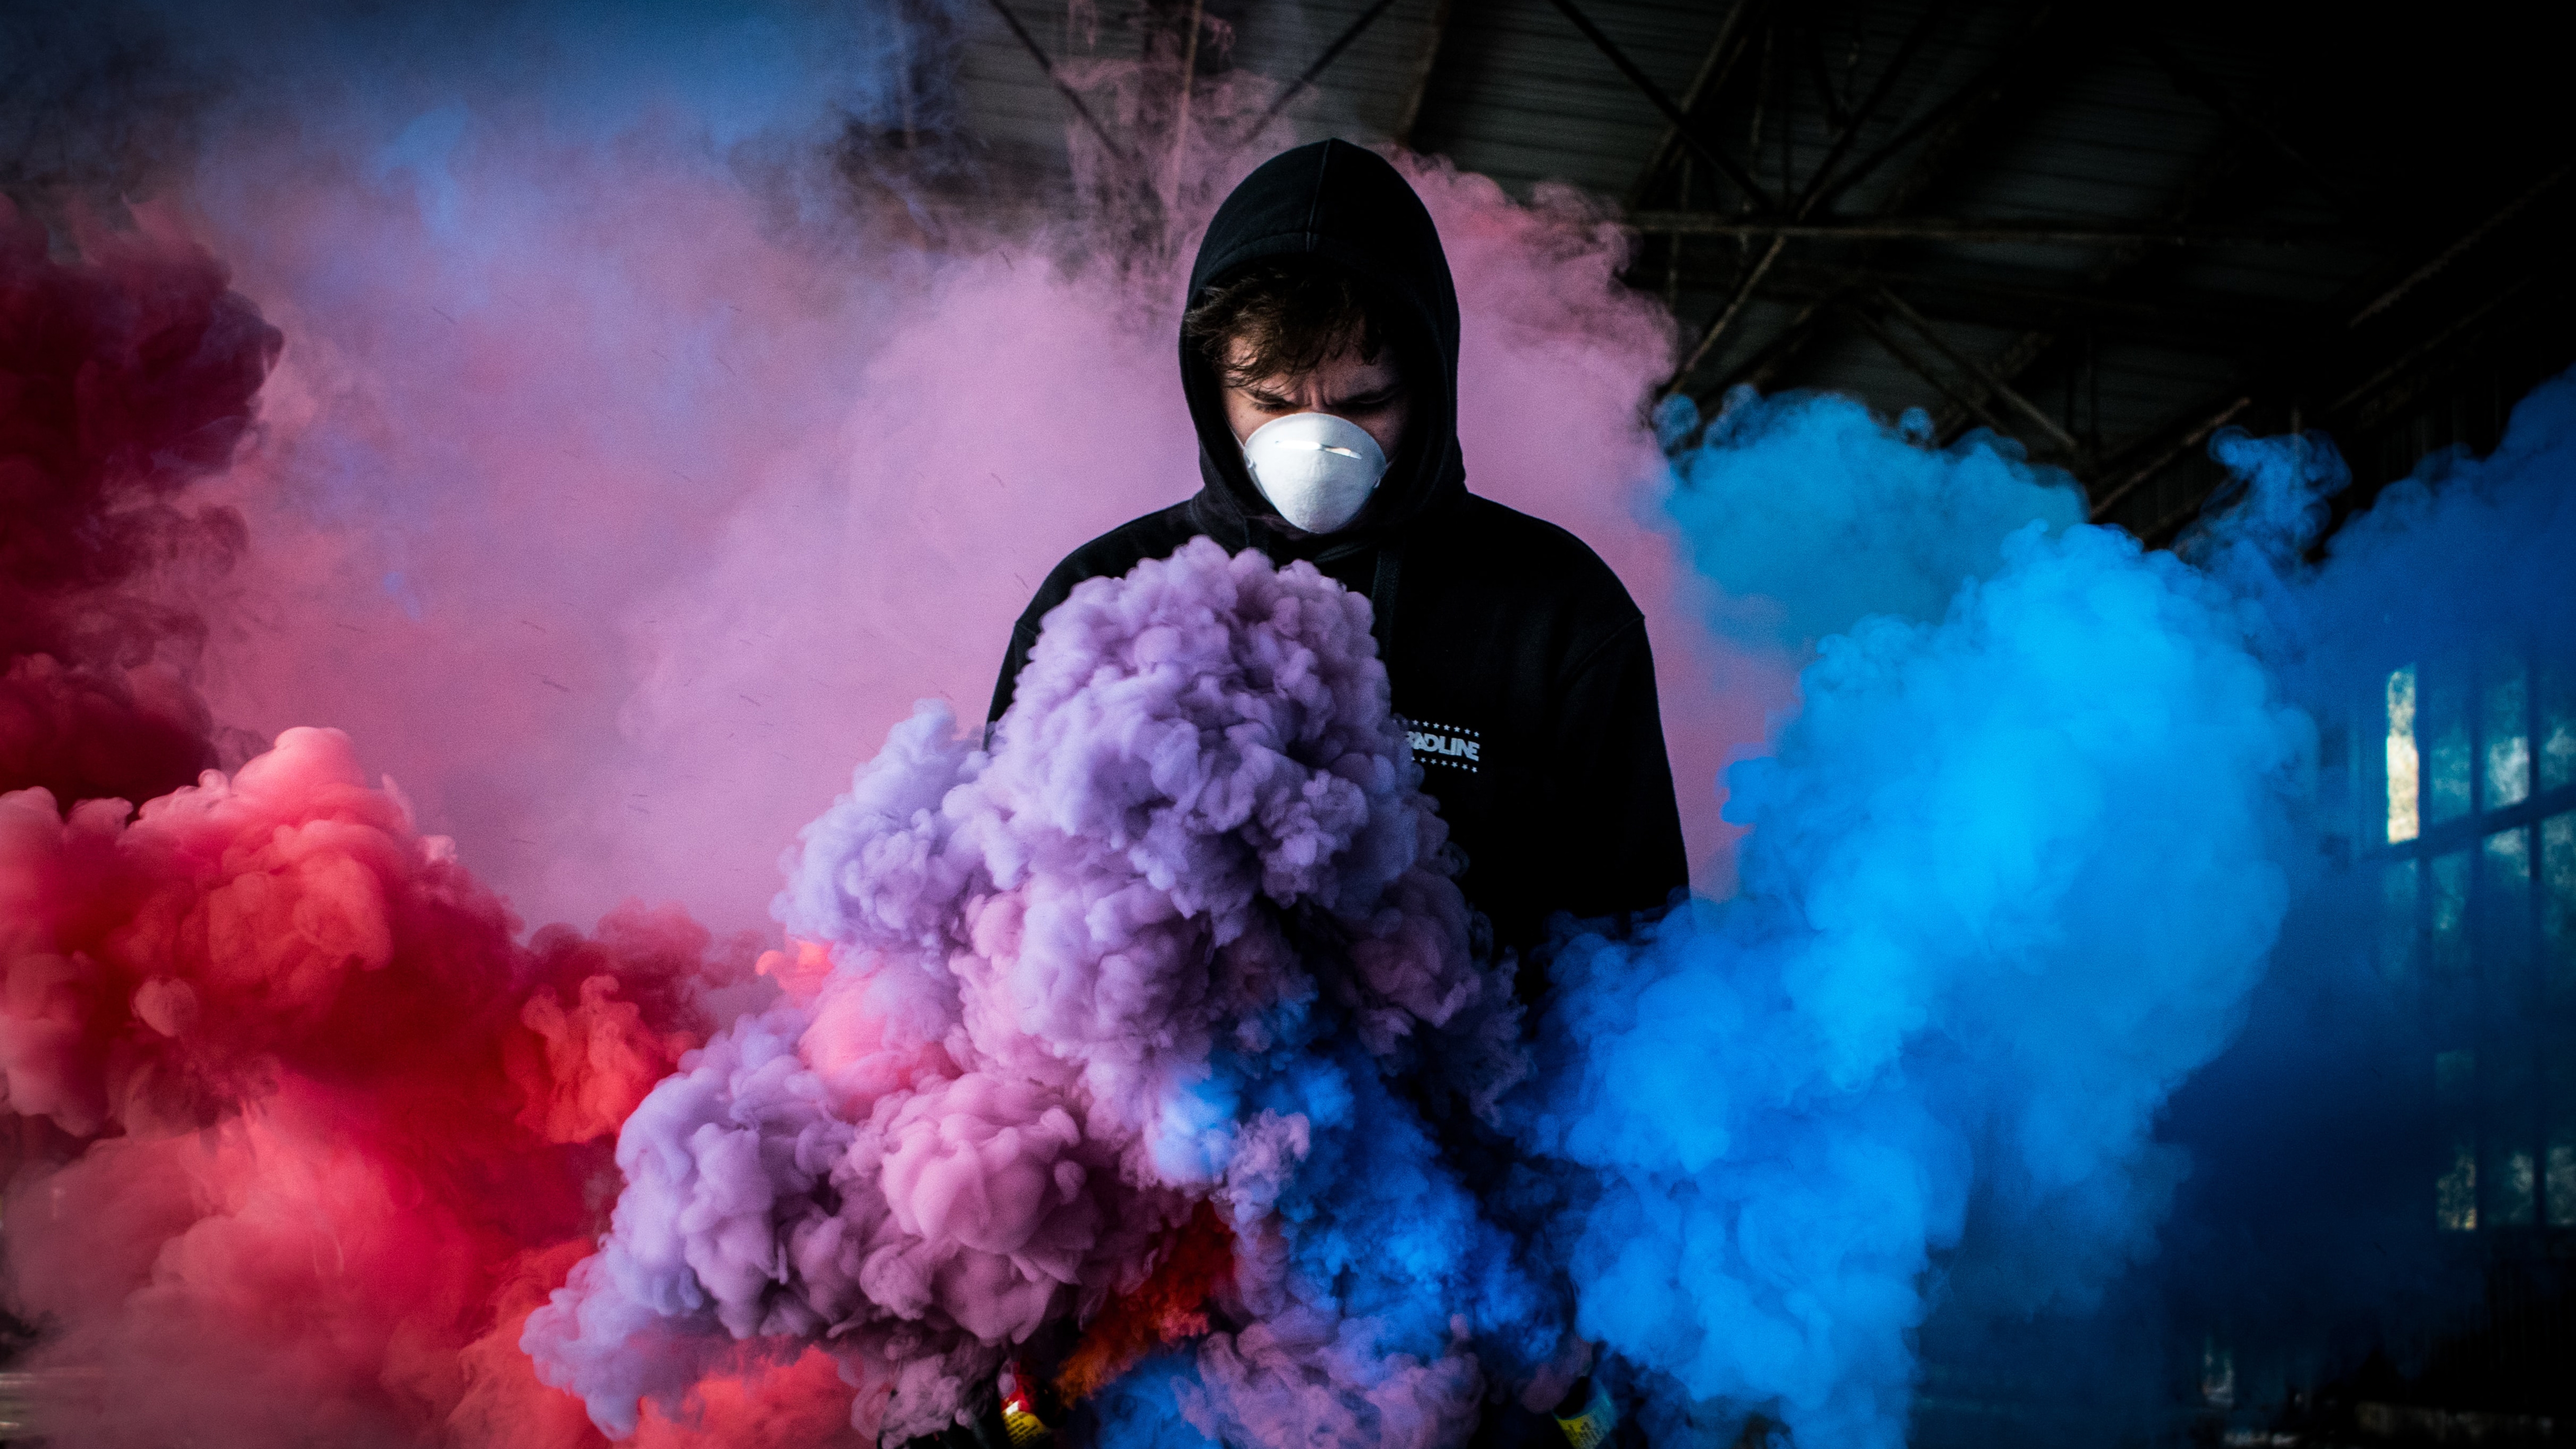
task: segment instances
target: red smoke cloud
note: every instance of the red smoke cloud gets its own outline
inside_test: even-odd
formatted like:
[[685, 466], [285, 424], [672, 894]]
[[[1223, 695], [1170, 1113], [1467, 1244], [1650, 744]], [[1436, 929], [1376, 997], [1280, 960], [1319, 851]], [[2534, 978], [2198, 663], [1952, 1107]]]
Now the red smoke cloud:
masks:
[[182, 507], [181, 492], [228, 461], [251, 420], [251, 405], [281, 341], [205, 251], [175, 237], [85, 232], [82, 265], [50, 262], [46, 228], [0, 199], [0, 670], [0, 789], [42, 786], [64, 801], [106, 796], [140, 799], [180, 786], [214, 763], [208, 713], [185, 682], [205, 633], [192, 612], [129, 586], [144, 572], [221, 571], [244, 541], [241, 518], [230, 509]]
[[[457, 865], [449, 842], [419, 833], [399, 791], [368, 785], [349, 740], [333, 730], [291, 730], [228, 778], [215, 773], [209, 714], [188, 680], [206, 626], [182, 601], [225, 569], [244, 541], [239, 515], [187, 496], [239, 448], [280, 338], [203, 250], [164, 233], [83, 234], [79, 261], [53, 261], [40, 225], [0, 211], [0, 886], [0, 1106], [12, 1115], [5, 1239], [12, 1308], [38, 1326], [41, 1427], [59, 1443], [263, 1445], [311, 1440], [576, 1446], [597, 1441], [577, 1402], [538, 1385], [516, 1343], [526, 1315], [589, 1247], [616, 1187], [610, 1149], [619, 1123], [711, 1026], [698, 993], [745, 963], [676, 911], [621, 907], [588, 936], [552, 926], [527, 939], [506, 904]], [[825, 1362], [759, 1370], [711, 1388], [693, 1425], [648, 1421], [647, 1444], [817, 1442], [843, 1421], [848, 1396]]]
[[93, 1403], [50, 1403], [47, 1430], [75, 1443], [277, 1443], [311, 1433], [429, 1443], [460, 1418], [548, 1419], [509, 1333], [500, 1350], [471, 1348], [569, 1265], [597, 1224], [616, 1125], [707, 1028], [692, 991], [721, 967], [705, 931], [674, 913], [619, 912], [588, 939], [554, 927], [521, 944], [507, 908], [454, 863], [445, 842], [417, 834], [398, 794], [365, 785], [349, 742], [335, 732], [296, 730], [238, 771], [148, 803], [131, 823], [123, 801], [91, 800], [62, 817], [43, 789], [0, 795], [0, 1056], [11, 1111], [47, 1118], [77, 1155], [49, 1172], [18, 1176], [7, 1207], [9, 1261], [19, 1310], [50, 1330], [38, 1366], [103, 1370], [107, 1391]]

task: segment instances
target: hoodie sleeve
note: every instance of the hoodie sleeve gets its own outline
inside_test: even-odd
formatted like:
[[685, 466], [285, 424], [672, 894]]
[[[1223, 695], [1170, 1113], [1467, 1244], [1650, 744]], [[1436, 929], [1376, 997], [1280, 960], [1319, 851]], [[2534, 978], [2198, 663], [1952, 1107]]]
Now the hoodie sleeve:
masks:
[[1557, 798], [1556, 826], [1565, 891], [1560, 906], [1581, 918], [1662, 910], [1688, 883], [1687, 860], [1659, 710], [1653, 664], [1642, 617], [1633, 618], [1574, 665], [1557, 711], [1555, 758], [1569, 763]]
[[1104, 573], [1123, 574], [1143, 553], [1130, 545], [1127, 536], [1148, 520], [1139, 520], [1079, 548], [1051, 570], [1014, 624], [986, 721], [988, 728], [999, 721], [1015, 699], [1016, 681], [1028, 663], [1046, 616], [1067, 598], [1079, 583]]
[[991, 703], [986, 724], [997, 723], [1013, 701], [1017, 678], [1026, 665], [1037, 638], [1037, 630], [1025, 616], [1014, 625]]

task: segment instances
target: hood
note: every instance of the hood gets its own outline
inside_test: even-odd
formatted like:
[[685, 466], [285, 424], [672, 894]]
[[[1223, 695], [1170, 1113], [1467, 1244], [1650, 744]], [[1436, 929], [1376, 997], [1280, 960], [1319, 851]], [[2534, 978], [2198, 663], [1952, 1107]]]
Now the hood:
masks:
[[1456, 368], [1461, 324], [1454, 286], [1432, 218], [1414, 191], [1388, 160], [1337, 138], [1299, 147], [1264, 162], [1237, 186], [1212, 218], [1192, 269], [1186, 302], [1246, 263], [1292, 255], [1321, 258], [1353, 271], [1379, 296], [1408, 382], [1413, 406], [1405, 434], [1377, 491], [1349, 527], [1300, 547], [1256, 521], [1273, 511], [1255, 488], [1223, 411], [1220, 380], [1185, 338], [1179, 346], [1184, 389], [1201, 444], [1202, 492], [1190, 504], [1198, 526], [1232, 548], [1259, 541], [1274, 555], [1376, 541], [1451, 503], [1464, 493], [1464, 468], [1456, 436]]

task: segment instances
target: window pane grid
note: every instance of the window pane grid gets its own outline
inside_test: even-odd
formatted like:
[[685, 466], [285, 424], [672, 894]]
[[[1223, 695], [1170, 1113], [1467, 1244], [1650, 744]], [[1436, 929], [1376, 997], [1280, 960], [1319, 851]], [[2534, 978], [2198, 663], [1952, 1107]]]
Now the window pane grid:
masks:
[[2375, 700], [2383, 747], [2354, 757], [2355, 792], [2379, 841], [2377, 955], [2382, 972], [2417, 989], [2436, 1043], [2432, 1084], [2444, 1143], [2431, 1186], [2434, 1224], [2445, 1231], [2576, 1229], [2576, 1036], [2576, 673], [2518, 650], [2494, 652], [2471, 667], [2415, 662], [2385, 674]]

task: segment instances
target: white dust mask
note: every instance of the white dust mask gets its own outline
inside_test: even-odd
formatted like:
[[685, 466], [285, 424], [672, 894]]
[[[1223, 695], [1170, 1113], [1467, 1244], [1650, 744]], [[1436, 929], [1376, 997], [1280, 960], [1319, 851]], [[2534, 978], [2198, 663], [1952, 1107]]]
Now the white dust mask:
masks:
[[1329, 534], [1345, 526], [1358, 514], [1388, 467], [1386, 456], [1368, 432], [1344, 418], [1322, 412], [1304, 412], [1276, 419], [1255, 430], [1243, 443], [1244, 457], [1257, 488], [1291, 525], [1312, 534]]

